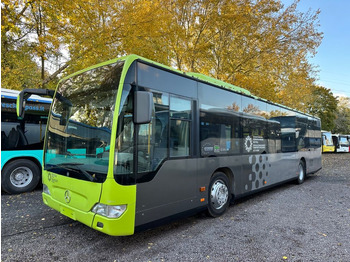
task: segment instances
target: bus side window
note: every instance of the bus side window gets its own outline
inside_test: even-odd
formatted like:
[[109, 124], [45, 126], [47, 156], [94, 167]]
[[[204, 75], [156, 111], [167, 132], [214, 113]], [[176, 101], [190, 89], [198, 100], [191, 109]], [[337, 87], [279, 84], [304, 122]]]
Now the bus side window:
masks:
[[192, 110], [191, 109], [191, 100], [186, 99], [172, 96], [170, 98], [170, 157], [182, 157], [190, 155], [190, 136], [191, 114]]

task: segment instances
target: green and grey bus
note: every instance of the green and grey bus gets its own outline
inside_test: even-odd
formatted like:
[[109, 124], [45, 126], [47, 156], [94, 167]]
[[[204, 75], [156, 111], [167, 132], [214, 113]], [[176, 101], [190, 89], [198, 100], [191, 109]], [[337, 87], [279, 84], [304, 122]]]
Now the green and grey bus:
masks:
[[320, 120], [312, 116], [254, 96], [249, 91], [201, 74], [182, 72], [135, 55], [112, 60], [83, 70], [62, 79], [58, 85], [49, 116], [44, 149], [43, 186], [43, 203], [71, 218], [109, 235], [131, 235], [138, 228], [193, 211], [207, 210], [208, 214], [214, 217], [222, 215], [229, 206], [230, 201], [284, 182], [294, 180], [302, 184], [306, 175], [321, 170], [321, 139]]

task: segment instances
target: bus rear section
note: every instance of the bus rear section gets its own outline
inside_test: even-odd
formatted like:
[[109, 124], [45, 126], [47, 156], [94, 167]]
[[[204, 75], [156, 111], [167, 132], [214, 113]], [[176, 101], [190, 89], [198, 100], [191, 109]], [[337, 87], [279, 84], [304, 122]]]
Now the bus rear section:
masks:
[[52, 100], [38, 96], [32, 96], [27, 102], [25, 109], [26, 114], [24, 118], [18, 118], [16, 114], [16, 101], [19, 91], [5, 89], [1, 89], [1, 174], [1, 179], [2, 189], [8, 193], [13, 194], [25, 192], [33, 190], [38, 184], [41, 179], [41, 168], [43, 149], [43, 144], [46, 126], [48, 112]]

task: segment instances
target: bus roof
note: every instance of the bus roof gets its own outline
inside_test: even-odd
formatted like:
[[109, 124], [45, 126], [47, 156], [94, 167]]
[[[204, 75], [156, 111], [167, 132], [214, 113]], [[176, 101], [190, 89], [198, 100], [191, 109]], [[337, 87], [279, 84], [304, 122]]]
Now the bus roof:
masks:
[[272, 101], [253, 95], [251, 92], [245, 89], [205, 75], [199, 73], [187, 72], [181, 71], [173, 68], [151, 60], [134, 54], [121, 57], [112, 59], [99, 64], [94, 65], [79, 71], [68, 76], [62, 79], [61, 81], [65, 80], [71, 77], [101, 66], [106, 65], [120, 61], [124, 61], [129, 64], [135, 61], [142, 61], [155, 66], [161, 68], [165, 69], [169, 71], [174, 72], [180, 75], [198, 80], [202, 82], [208, 83], [217, 87], [233, 91], [237, 93], [240, 93], [246, 96], [266, 102], [271, 104], [276, 105], [289, 110], [306, 115], [307, 116], [319, 119], [319, 118], [311, 115], [307, 113], [296, 110], [287, 106], [272, 102]]

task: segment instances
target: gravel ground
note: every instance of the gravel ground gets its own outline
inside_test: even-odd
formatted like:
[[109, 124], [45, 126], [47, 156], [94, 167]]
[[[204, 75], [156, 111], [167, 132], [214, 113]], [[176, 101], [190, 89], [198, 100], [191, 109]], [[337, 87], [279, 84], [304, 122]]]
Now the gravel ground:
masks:
[[350, 154], [325, 154], [323, 158], [323, 169], [317, 173], [308, 177], [304, 184], [300, 185], [289, 183], [241, 200], [229, 208], [228, 212], [220, 218], [213, 219], [200, 214], [127, 237], [110, 237], [60, 215], [42, 204], [40, 191], [13, 196], [1, 195], [1, 261], [8, 261], [318, 261], [350, 261]]

